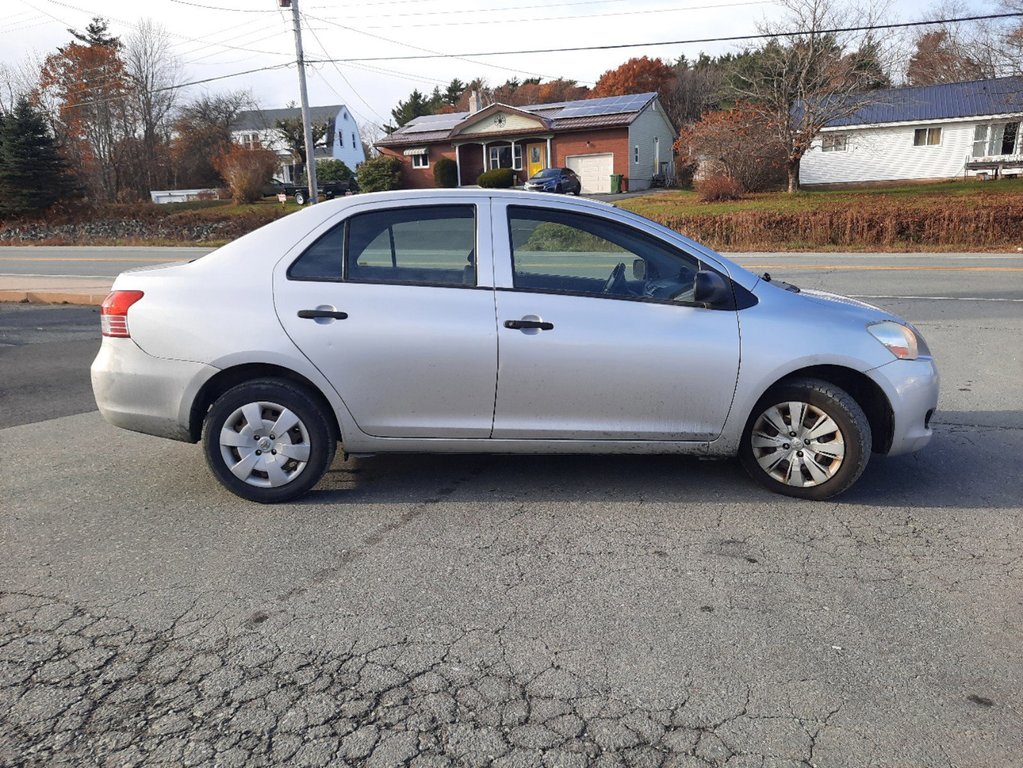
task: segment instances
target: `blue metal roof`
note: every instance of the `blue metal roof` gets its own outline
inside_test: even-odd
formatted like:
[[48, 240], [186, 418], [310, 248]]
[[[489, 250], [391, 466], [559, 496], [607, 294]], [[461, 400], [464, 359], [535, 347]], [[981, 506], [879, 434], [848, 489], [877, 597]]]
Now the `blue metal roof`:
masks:
[[833, 127], [917, 121], [928, 121], [1023, 112], [1023, 77], [1013, 77], [924, 86], [885, 89], [871, 93], [877, 101], [862, 108], [851, 115], [831, 121], [826, 127]]

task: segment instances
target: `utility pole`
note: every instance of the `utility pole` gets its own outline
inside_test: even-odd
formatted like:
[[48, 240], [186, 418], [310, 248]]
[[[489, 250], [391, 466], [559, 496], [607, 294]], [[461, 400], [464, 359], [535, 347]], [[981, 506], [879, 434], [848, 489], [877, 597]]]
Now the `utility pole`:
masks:
[[310, 120], [303, 50], [301, 34], [301, 24], [298, 4], [299, 0], [277, 0], [281, 8], [291, 7], [293, 18], [296, 53], [300, 88], [301, 111], [304, 131], [304, 140], [306, 155], [306, 169], [308, 185], [308, 198], [311, 204], [318, 203], [318, 192], [311, 120]]

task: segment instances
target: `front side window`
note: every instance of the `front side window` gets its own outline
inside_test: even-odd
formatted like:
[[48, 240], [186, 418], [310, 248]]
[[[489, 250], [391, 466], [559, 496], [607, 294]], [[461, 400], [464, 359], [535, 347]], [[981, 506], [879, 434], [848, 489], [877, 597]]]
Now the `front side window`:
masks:
[[923, 128], [915, 129], [914, 134], [914, 146], [933, 146], [940, 145], [941, 141], [941, 133], [942, 129], [939, 127], [932, 127], [930, 128]]
[[346, 252], [346, 279], [359, 282], [446, 286], [475, 286], [475, 208], [471, 205], [452, 205], [392, 209], [355, 215], [347, 221]]
[[597, 217], [549, 209], [513, 206], [508, 209], [513, 263], [513, 287], [520, 290], [642, 300], [686, 302], [692, 300], [692, 291], [696, 273], [701, 267], [699, 260], [655, 238], [626, 226]]
[[844, 134], [825, 134], [822, 139], [822, 152], [846, 151], [847, 147], [847, 136]]

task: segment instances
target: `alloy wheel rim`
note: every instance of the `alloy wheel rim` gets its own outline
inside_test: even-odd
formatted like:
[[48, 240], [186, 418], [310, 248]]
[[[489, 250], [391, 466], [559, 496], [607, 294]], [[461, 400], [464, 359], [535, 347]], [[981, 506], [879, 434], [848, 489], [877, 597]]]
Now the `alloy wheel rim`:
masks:
[[285, 485], [295, 480], [307, 466], [311, 452], [309, 432], [299, 417], [292, 411], [278, 404], [265, 401], [247, 403], [233, 411], [224, 422], [219, 438], [221, 455], [227, 467], [235, 477], [249, 485], [261, 488], [273, 488]]
[[814, 487], [827, 482], [838, 472], [844, 462], [846, 446], [843, 433], [834, 419], [819, 407], [800, 401], [788, 401], [770, 406], [762, 412], [753, 425], [750, 438], [754, 458], [762, 469], [772, 478], [786, 485], [796, 487]]

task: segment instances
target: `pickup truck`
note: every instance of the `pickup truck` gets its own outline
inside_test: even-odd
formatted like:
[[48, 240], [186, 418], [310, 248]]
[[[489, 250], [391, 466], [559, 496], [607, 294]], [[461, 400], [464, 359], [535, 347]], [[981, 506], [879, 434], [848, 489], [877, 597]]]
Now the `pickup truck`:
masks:
[[[298, 205], [304, 205], [308, 194], [306, 186], [287, 183], [275, 178], [263, 187], [263, 197], [276, 196], [283, 193], [288, 197], [292, 197]], [[353, 179], [349, 181], [324, 181], [317, 184], [320, 197], [327, 199], [332, 199], [337, 196], [343, 196], [357, 191], [357, 185]]]

